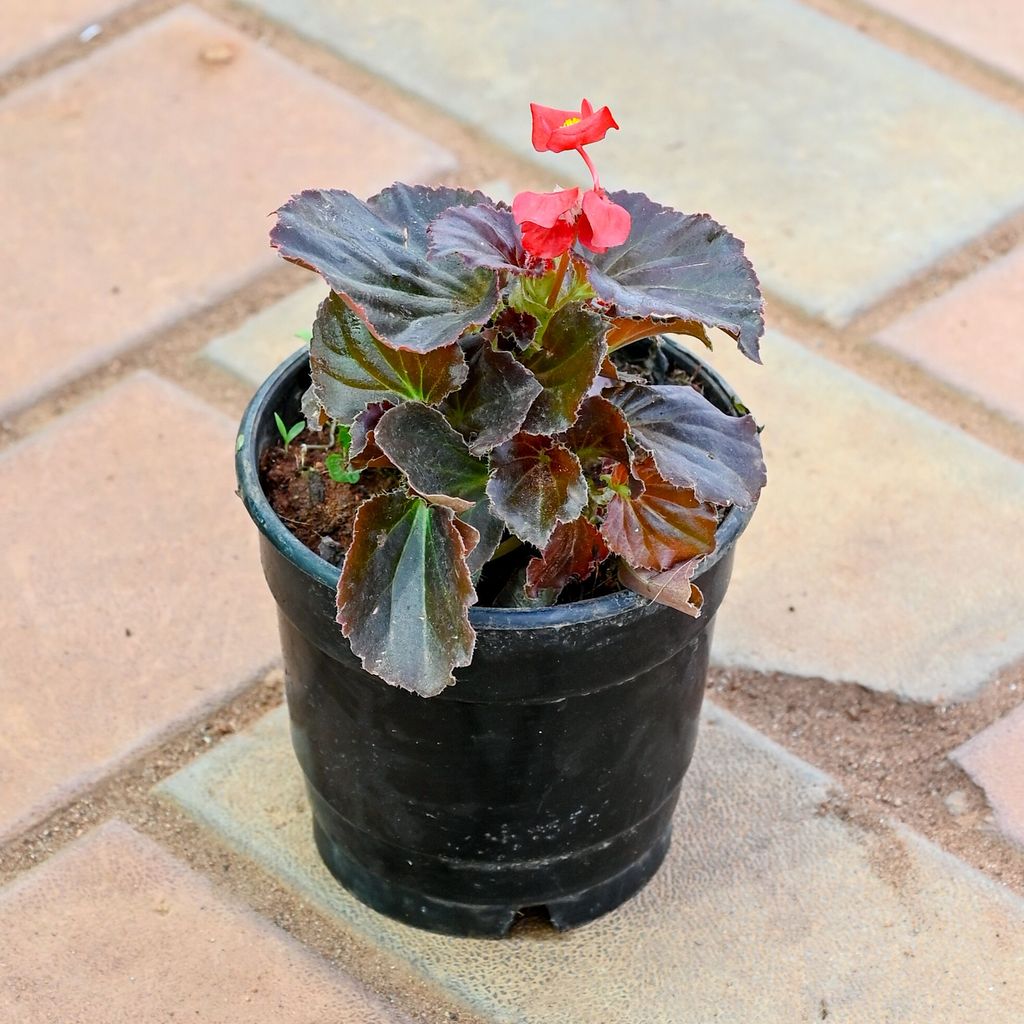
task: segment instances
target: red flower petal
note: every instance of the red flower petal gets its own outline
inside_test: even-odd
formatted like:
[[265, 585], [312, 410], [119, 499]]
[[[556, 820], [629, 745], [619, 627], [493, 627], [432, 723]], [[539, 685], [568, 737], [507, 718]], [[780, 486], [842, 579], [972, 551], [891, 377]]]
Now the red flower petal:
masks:
[[582, 100], [581, 110], [573, 111], [547, 107], [531, 103], [533, 147], [538, 151], [562, 152], [602, 140], [609, 129], [619, 128], [606, 105], [595, 112], [587, 100]]
[[573, 188], [549, 193], [521, 192], [513, 198], [512, 211], [516, 223], [521, 224], [527, 222], [546, 228], [553, 227], [559, 219], [563, 218], [579, 199], [580, 188]]
[[553, 226], [548, 227], [529, 222], [522, 223], [522, 240], [524, 249], [535, 257], [545, 259], [556, 259], [571, 248], [576, 238], [576, 227], [565, 220], [559, 220]]
[[614, 203], [603, 194], [589, 189], [583, 196], [582, 205], [582, 215], [579, 220], [579, 240], [586, 247], [597, 253], [603, 253], [609, 248], [622, 244], [628, 237], [631, 226], [631, 217], [626, 209]]

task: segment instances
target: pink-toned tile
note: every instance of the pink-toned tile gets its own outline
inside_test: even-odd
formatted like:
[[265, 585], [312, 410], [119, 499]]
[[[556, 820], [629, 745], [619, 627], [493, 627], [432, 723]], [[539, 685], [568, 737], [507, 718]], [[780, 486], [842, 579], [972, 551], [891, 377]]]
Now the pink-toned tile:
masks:
[[119, 10], [129, 6], [131, 0], [4, 0], [0, 22], [0, 70], [28, 57], [68, 36], [104, 19]]
[[952, 290], [895, 322], [880, 333], [879, 338], [883, 343], [921, 364], [932, 373], [1010, 416], [1024, 421], [1024, 249], [1018, 249], [955, 286]]
[[393, 1024], [398, 1020], [344, 974], [332, 969], [277, 928], [219, 895], [210, 884], [150, 841], [116, 820], [95, 831], [0, 892], [0, 1003], [4, 1024], [169, 1024], [194, 1021], [209, 1024]]
[[886, 11], [979, 60], [1001, 69], [1016, 77], [1024, 79], [1024, 5], [1018, 0], [871, 0], [874, 6]]
[[280, 262], [268, 245], [269, 214], [298, 189], [334, 185], [364, 196], [396, 180], [433, 180], [453, 165], [449, 153], [232, 28], [186, 4], [0, 101], [0, 202], [3, 207], [3, 252], [0, 279], [0, 409], [23, 406], [43, 392], [143, 339], [146, 335], [231, 291]]
[[276, 623], [260, 570], [253, 530], [233, 490], [234, 424], [176, 386], [144, 373], [137, 375], [0, 456], [0, 624], [0, 834], [30, 821], [172, 729], [227, 698], [278, 655]]
[[998, 826], [1006, 836], [1024, 846], [1024, 704], [1014, 711], [984, 730], [953, 752], [952, 757], [984, 791], [994, 812]]

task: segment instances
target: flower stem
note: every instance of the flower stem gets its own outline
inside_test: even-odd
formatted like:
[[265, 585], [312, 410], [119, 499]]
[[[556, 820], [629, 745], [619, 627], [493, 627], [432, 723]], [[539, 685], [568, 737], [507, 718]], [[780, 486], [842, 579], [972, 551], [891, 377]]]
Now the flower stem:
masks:
[[594, 165], [581, 145], [577, 151], [585, 162], [592, 177], [594, 189], [600, 192], [600, 184], [598, 174]]
[[558, 265], [555, 279], [547, 300], [547, 308], [553, 309], [558, 299], [569, 263], [570, 254], [568, 249], [561, 257]]

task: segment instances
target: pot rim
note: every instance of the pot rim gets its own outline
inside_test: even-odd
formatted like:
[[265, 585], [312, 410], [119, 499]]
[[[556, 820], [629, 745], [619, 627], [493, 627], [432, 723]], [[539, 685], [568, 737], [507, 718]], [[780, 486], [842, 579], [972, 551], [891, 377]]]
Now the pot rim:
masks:
[[[262, 488], [259, 476], [259, 453], [256, 449], [257, 428], [264, 418], [270, 419], [276, 410], [278, 393], [308, 359], [308, 346], [303, 346], [280, 363], [251, 398], [241, 420], [236, 441], [235, 465], [240, 497], [255, 525], [270, 543], [312, 581], [336, 592], [341, 569], [319, 556], [295, 537], [274, 511]], [[651, 600], [626, 589], [614, 593], [543, 608], [500, 608], [473, 606], [468, 610], [473, 627], [491, 629], [531, 629], [564, 626], [601, 619], [643, 609]], [[746, 527], [757, 503], [747, 508], [729, 507], [718, 530], [718, 545], [704, 561], [694, 579], [695, 584], [730, 550]], [[736, 394], [720, 374], [694, 354], [668, 337], [661, 336], [662, 343], [687, 360], [695, 363], [700, 374], [731, 404], [739, 402]]]

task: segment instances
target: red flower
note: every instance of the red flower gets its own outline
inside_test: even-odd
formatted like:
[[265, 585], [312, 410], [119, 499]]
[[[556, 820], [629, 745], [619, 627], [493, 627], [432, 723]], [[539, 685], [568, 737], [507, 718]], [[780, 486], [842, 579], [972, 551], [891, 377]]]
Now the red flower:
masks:
[[584, 193], [581, 200], [579, 187], [550, 193], [521, 192], [513, 199], [512, 210], [515, 221], [521, 227], [524, 249], [533, 256], [544, 259], [556, 259], [569, 250], [577, 239], [585, 246], [595, 252], [602, 253], [626, 240], [630, 231], [631, 221], [628, 211], [610, 201], [601, 189], [591, 189]]
[[531, 103], [532, 123], [532, 143], [537, 151], [561, 152], [578, 149], [582, 146], [602, 140], [609, 129], [619, 127], [606, 106], [595, 112], [588, 100], [582, 99], [580, 111], [562, 110]]

